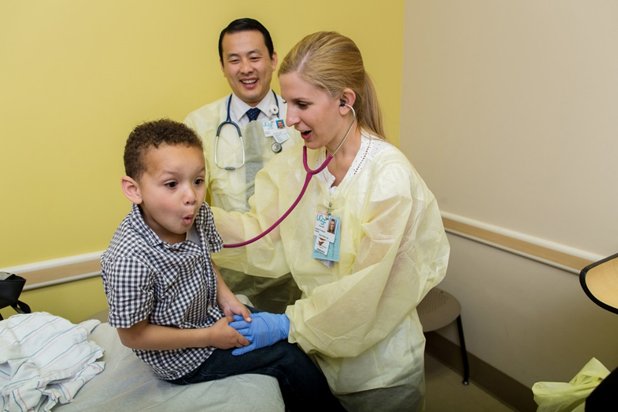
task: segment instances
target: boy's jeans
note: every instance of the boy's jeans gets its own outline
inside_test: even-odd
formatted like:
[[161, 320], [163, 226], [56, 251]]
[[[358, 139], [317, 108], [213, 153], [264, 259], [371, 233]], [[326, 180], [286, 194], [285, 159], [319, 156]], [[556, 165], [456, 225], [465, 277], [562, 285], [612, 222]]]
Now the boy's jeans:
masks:
[[239, 356], [232, 355], [232, 349], [228, 350], [216, 349], [204, 363], [191, 373], [170, 382], [176, 384], [189, 384], [219, 379], [234, 375], [250, 373], [268, 375], [277, 378], [287, 410], [296, 411], [308, 410], [319, 411], [344, 411], [338, 401], [332, 394], [325, 378], [321, 371], [306, 354], [295, 345], [283, 340], [273, 345], [252, 351]]

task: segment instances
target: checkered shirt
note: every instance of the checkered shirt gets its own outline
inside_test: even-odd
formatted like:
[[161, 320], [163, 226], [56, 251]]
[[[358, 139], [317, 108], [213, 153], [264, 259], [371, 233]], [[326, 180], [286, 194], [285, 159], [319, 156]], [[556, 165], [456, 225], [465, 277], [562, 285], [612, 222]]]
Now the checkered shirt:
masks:
[[[132, 211], [126, 216], [117, 229], [108, 248], [101, 257], [102, 277], [109, 308], [109, 324], [117, 328], [127, 328], [145, 319], [152, 324], [181, 328], [201, 328], [211, 326], [224, 315], [216, 302], [217, 290], [216, 276], [211, 263], [210, 252], [218, 252], [224, 244], [216, 230], [210, 208], [204, 203], [200, 209], [187, 239], [181, 243], [170, 244], [160, 239], [145, 222], [137, 205], [133, 205]], [[191, 372], [204, 362], [214, 351], [214, 347], [203, 347], [172, 350], [134, 350], [137, 356], [150, 365], [157, 376], [166, 380], [177, 379]]]

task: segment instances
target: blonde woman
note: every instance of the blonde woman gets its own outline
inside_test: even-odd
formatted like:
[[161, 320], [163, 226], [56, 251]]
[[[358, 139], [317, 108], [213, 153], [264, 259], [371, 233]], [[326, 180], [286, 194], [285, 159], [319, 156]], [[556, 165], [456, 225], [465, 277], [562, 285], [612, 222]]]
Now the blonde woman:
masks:
[[[240, 319], [230, 323], [253, 343], [234, 352], [240, 356], [248, 351], [284, 339], [297, 344], [317, 362], [326, 376], [332, 390], [349, 411], [421, 411], [424, 403], [424, 338], [416, 307], [429, 290], [443, 279], [446, 271], [449, 249], [436, 200], [414, 168], [397, 148], [385, 141], [379, 106], [374, 88], [364, 68], [361, 53], [352, 40], [335, 32], [318, 32], [305, 37], [285, 57], [278, 73], [282, 94], [287, 103], [286, 123], [299, 131], [307, 149], [308, 164], [314, 168], [327, 162], [327, 166], [311, 180], [299, 205], [280, 226], [266, 237], [244, 248], [227, 249], [213, 257], [219, 265], [272, 277], [291, 272], [304, 295], [280, 315], [265, 313], [250, 323]], [[214, 208], [216, 225], [226, 243], [238, 242], [256, 235], [269, 226], [293, 203], [305, 181], [303, 151], [299, 148], [277, 158], [258, 173], [251, 211], [247, 213], [228, 212]], [[328, 233], [328, 223], [335, 220], [335, 233]]]

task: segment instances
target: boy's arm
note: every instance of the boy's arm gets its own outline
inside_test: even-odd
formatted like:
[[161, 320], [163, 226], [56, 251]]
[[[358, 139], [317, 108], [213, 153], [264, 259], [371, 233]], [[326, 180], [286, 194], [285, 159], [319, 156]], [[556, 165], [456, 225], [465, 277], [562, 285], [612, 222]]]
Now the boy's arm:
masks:
[[133, 349], [150, 350], [169, 350], [193, 347], [206, 347], [210, 346], [222, 349], [227, 349], [241, 347], [246, 345], [250, 342], [233, 328], [229, 326], [227, 318], [222, 318], [211, 327], [194, 329], [182, 329], [171, 327], [151, 324], [146, 320], [141, 321], [128, 328], [117, 328], [120, 339], [123, 345]]
[[217, 302], [230, 322], [232, 319], [233, 315], [239, 315], [243, 317], [246, 322], [251, 322], [250, 311], [244, 304], [240, 302], [226, 284], [219, 272], [218, 269], [214, 263], [212, 263], [217, 279]]

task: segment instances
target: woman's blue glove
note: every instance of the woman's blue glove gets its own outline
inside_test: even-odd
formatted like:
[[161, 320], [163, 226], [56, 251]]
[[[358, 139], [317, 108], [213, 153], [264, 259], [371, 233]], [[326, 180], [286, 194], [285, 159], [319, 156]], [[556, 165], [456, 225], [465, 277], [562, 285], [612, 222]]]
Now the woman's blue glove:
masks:
[[289, 318], [284, 314], [274, 314], [266, 312], [251, 313], [252, 322], [248, 322], [238, 315], [234, 315], [234, 321], [228, 324], [235, 329], [251, 342], [249, 345], [232, 350], [232, 354], [238, 356], [256, 349], [262, 348], [273, 344], [288, 337], [289, 329]]

